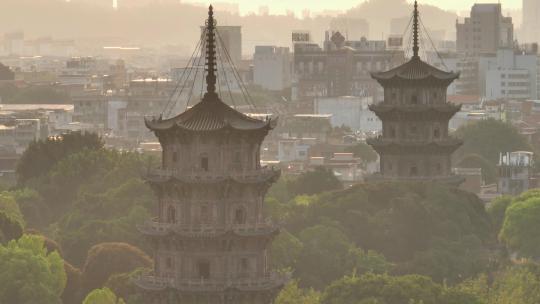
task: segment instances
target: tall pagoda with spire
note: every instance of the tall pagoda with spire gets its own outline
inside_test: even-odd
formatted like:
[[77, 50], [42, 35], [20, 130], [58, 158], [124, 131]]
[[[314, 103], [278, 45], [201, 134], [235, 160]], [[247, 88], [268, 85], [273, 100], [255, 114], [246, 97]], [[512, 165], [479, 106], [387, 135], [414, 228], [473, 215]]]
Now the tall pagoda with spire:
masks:
[[260, 150], [262, 141], [275, 124], [273, 119], [258, 120], [247, 116], [226, 105], [216, 92], [217, 71], [216, 52], [216, 23], [210, 6], [206, 29], [206, 78], [207, 90], [200, 102], [177, 116], [169, 119], [155, 118], [146, 120], [147, 127], [157, 135], [163, 149], [161, 169], [149, 173], [148, 180], [157, 195], [158, 216], [138, 228], [150, 239], [154, 249], [154, 271], [149, 275], [139, 277], [135, 282], [144, 292], [148, 303], [157, 304], [173, 303], [238, 304], [271, 304], [282, 287], [288, 280], [288, 276], [271, 272], [269, 265], [269, 247], [273, 239], [279, 232], [279, 228], [264, 217], [264, 198], [268, 189], [279, 177], [280, 171], [260, 166]]
[[419, 14], [417, 0], [414, 4], [413, 29], [413, 57], [404, 64], [386, 72], [372, 73], [372, 77], [384, 87], [384, 101], [369, 107], [381, 119], [383, 127], [382, 135], [368, 140], [368, 144], [372, 146], [378, 153], [380, 157], [380, 173], [375, 175], [373, 179], [392, 180], [414, 180], [439, 181], [457, 184], [462, 180], [452, 174], [451, 155], [463, 142], [449, 136], [449, 120], [459, 111], [461, 106], [447, 102], [447, 89], [450, 84], [459, 77], [458, 73], [442, 71], [422, 61], [419, 55]]

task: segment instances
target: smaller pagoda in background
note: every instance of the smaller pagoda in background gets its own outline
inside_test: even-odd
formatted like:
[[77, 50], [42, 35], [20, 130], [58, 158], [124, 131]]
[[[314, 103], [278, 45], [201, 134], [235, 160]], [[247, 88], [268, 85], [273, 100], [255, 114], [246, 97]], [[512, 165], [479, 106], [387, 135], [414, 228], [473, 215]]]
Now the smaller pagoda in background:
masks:
[[419, 14], [417, 1], [415, 0], [413, 22], [413, 57], [405, 64], [385, 72], [373, 73], [372, 77], [384, 87], [384, 101], [369, 107], [381, 119], [383, 127], [382, 135], [368, 140], [368, 144], [376, 150], [380, 157], [380, 173], [374, 176], [373, 179], [393, 180], [411, 180], [440, 181], [458, 184], [462, 179], [452, 174], [452, 166], [451, 159], [453, 152], [462, 145], [462, 141], [449, 136], [449, 120], [460, 110], [461, 106], [447, 102], [447, 89], [450, 84], [459, 77], [459, 73], [447, 72], [438, 69], [421, 60], [419, 54]]

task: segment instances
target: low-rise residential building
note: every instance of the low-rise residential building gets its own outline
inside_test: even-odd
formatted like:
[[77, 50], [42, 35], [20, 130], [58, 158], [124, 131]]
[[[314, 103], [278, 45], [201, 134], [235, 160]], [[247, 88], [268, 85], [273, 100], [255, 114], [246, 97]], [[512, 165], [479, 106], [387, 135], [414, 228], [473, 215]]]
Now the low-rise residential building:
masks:
[[531, 184], [531, 180], [533, 177], [533, 169], [534, 162], [533, 158], [534, 154], [532, 152], [524, 151], [501, 153], [498, 166], [499, 172], [498, 190], [500, 194], [507, 195], [518, 195], [530, 189]]
[[373, 132], [380, 132], [382, 129], [382, 124], [379, 118], [373, 112], [369, 110], [369, 105], [373, 103], [373, 98], [367, 97], [342, 96], [340, 97], [318, 97], [314, 99], [314, 105], [315, 113], [318, 114], [325, 115], [323, 114], [332, 115], [330, 119], [332, 127], [337, 127], [348, 126], [351, 130], [364, 133]]

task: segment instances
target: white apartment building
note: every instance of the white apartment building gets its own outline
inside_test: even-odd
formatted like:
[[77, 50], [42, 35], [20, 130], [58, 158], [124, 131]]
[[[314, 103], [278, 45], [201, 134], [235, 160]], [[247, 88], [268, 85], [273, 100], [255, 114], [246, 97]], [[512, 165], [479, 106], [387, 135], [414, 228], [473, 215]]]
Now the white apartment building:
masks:
[[517, 53], [510, 49], [500, 49], [495, 56], [484, 56], [479, 58], [479, 74], [481, 89], [485, 98], [489, 100], [502, 99], [538, 99], [538, 58], [537, 54], [531, 54]]

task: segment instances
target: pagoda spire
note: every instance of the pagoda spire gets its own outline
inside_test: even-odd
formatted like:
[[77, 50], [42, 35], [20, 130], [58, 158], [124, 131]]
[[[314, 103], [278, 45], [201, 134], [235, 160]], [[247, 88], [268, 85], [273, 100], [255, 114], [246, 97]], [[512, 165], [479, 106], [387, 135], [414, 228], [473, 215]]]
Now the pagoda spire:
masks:
[[414, 52], [413, 58], [418, 60], [419, 56], [419, 16], [418, 5], [417, 0], [415, 0], [414, 7], [413, 28], [413, 54]]
[[216, 44], [215, 37], [216, 23], [214, 18], [213, 7], [212, 5], [209, 5], [208, 18], [206, 24], [206, 38], [207, 42], [206, 49], [206, 70], [207, 74], [206, 78], [207, 88], [207, 94], [212, 94], [213, 96], [216, 92]]

